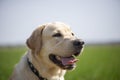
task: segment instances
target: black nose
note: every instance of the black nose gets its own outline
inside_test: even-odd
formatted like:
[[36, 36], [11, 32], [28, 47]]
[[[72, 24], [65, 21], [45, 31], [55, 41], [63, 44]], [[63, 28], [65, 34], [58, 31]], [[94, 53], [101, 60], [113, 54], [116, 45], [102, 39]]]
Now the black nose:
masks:
[[84, 41], [82, 41], [78, 39], [74, 41], [73, 44], [74, 46], [78, 47], [84, 45]]

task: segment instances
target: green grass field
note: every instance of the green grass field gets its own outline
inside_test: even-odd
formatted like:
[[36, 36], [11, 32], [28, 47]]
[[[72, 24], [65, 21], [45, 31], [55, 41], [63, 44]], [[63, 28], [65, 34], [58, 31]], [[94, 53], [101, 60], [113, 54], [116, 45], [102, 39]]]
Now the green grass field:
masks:
[[[83, 54], [79, 57], [78, 58], [80, 59], [78, 63], [77, 61], [77, 66], [75, 70], [71, 71], [68, 71], [66, 75], [65, 76], [65, 80], [120, 80], [120, 45], [102, 45], [104, 46], [100, 45], [100, 46], [95, 45], [93, 46], [85, 46], [85, 48]], [[21, 56], [24, 54], [27, 49], [23, 47], [17, 47], [15, 48], [0, 48], [0, 80], [7, 80], [11, 73], [15, 64], [19, 61]]]

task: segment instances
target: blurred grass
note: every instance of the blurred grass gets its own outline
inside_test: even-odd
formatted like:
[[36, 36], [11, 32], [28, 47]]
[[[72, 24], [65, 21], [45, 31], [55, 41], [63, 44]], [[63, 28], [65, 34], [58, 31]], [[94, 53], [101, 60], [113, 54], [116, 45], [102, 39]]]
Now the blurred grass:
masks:
[[0, 80], [8, 80], [9, 77], [12, 72], [13, 69], [16, 63], [18, 63], [22, 55], [25, 53], [26, 49], [27, 48], [21, 47], [6, 47], [8, 48], [3, 47], [5, 48], [0, 48]]
[[[94, 45], [96, 46], [85, 46], [83, 54], [79, 57], [78, 58], [80, 59], [78, 63], [77, 61], [77, 66], [75, 70], [71, 71], [68, 71], [66, 75], [65, 74], [65, 79], [68, 80], [120, 80], [120, 45], [108, 45], [100, 46]], [[11, 47], [7, 48], [0, 48], [0, 80], [7, 80], [10, 75], [12, 72], [14, 66], [18, 61], [19, 63], [19, 61], [21, 57], [25, 52], [27, 49], [24, 47]]]
[[79, 58], [80, 60], [77, 64], [77, 66], [75, 70], [73, 71], [69, 71], [66, 75], [66, 80], [120, 80], [120, 46], [118, 45], [107, 45], [105, 46], [86, 46], [83, 53]]

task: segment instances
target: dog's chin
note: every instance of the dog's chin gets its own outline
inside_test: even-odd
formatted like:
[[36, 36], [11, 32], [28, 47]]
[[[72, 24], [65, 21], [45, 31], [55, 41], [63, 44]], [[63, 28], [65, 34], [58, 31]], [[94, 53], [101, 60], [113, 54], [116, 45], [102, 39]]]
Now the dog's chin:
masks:
[[67, 70], [73, 70], [76, 66], [76, 62], [79, 60], [74, 57], [77, 56], [80, 54], [80, 51], [76, 53], [75, 54], [68, 57], [59, 56], [54, 54], [55, 53], [51, 53], [49, 56], [49, 59], [56, 65], [61, 68]]

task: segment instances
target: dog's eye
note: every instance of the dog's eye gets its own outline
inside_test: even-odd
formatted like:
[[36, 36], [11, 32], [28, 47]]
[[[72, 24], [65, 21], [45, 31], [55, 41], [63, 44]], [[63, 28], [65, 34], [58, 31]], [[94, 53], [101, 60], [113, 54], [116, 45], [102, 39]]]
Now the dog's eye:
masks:
[[74, 36], [74, 33], [72, 33], [72, 36]]
[[57, 33], [52, 36], [54, 37], [61, 37], [63, 35], [61, 33]]

